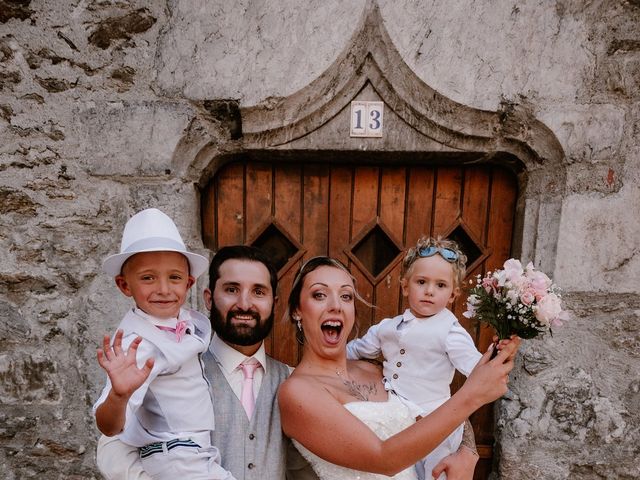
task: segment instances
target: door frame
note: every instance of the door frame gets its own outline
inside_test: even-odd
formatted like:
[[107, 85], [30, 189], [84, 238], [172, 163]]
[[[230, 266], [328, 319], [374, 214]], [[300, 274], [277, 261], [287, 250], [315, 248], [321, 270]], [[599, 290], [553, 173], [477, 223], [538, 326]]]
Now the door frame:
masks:
[[[341, 250], [337, 258], [349, 260], [361, 294], [378, 308], [374, 310], [359, 310], [356, 324], [365, 329], [385, 317], [394, 316], [404, 308], [399, 286], [399, 264], [407, 247], [414, 244], [416, 236], [440, 234], [447, 236], [461, 227], [463, 232], [477, 247], [477, 257], [466, 272], [469, 279], [479, 272], [483, 261], [490, 260], [481, 269], [493, 269], [508, 253], [509, 245], [506, 228], [511, 233], [517, 193], [517, 178], [504, 173], [504, 168], [479, 169], [461, 164], [456, 168], [401, 164], [388, 169], [333, 161], [330, 172], [322, 171], [315, 159], [310, 169], [305, 169], [303, 155], [292, 169], [282, 169], [283, 161], [260, 162], [246, 157], [237, 157], [237, 164], [230, 164], [207, 190], [203, 210], [207, 215], [203, 220], [209, 249], [238, 242], [252, 244], [273, 226], [296, 247], [296, 253], [285, 262], [282, 255], [279, 269], [280, 299], [273, 331], [266, 343], [268, 351], [279, 360], [295, 366], [301, 352], [294, 338], [295, 328], [285, 313], [287, 293], [303, 255], [336, 254], [334, 250]], [[475, 478], [486, 478], [492, 464], [494, 433], [493, 405], [487, 405], [472, 415], [480, 457]], [[380, 228], [390, 242], [398, 246], [398, 254], [387, 257], [392, 260], [376, 274], [353, 250], [376, 229]], [[459, 316], [461, 324], [468, 329], [480, 349], [485, 349], [491, 341], [492, 330]], [[351, 195], [346, 231], [343, 225], [336, 227], [339, 232], [349, 231], [348, 237], [331, 235], [332, 209], [336, 209], [343, 222], [347, 195]], [[329, 241], [318, 252], [315, 235], [305, 235], [319, 228], [327, 228]], [[311, 188], [311, 194], [304, 194], [304, 184], [316, 185], [314, 178], [329, 178], [321, 184], [332, 187], [319, 199], [319, 188]], [[313, 220], [311, 231], [302, 227], [308, 211], [322, 212], [324, 221], [317, 225]], [[384, 199], [402, 199], [402, 217], [397, 216], [399, 205], [394, 201], [385, 203], [396, 207], [380, 212]], [[362, 215], [364, 205], [372, 205], [364, 219], [361, 215], [354, 228], [353, 207], [357, 204]], [[337, 208], [333, 201], [334, 185], [341, 193]], [[456, 302], [454, 313], [460, 315], [464, 297]], [[458, 373], [453, 382], [457, 389], [464, 382]], [[402, 231], [394, 231], [385, 224], [385, 218]], [[356, 201], [357, 192], [361, 192], [368, 202]], [[415, 205], [424, 205], [429, 199], [432, 207], [415, 209]], [[393, 193], [397, 182], [403, 185], [402, 192]], [[394, 285], [388, 296], [388, 288], [377, 289], [382, 284]], [[313, 205], [326, 205], [328, 210], [314, 210]], [[293, 195], [278, 195], [277, 191], [298, 192]], [[357, 167], [362, 167], [360, 181], [356, 181]], [[340, 179], [348, 179], [334, 184], [331, 180], [335, 176]], [[377, 183], [373, 191], [369, 189], [369, 182]], [[278, 188], [277, 181], [284, 182], [285, 188]], [[402, 179], [395, 174], [402, 171]], [[268, 196], [266, 203], [259, 200]], [[499, 258], [489, 258], [493, 253]]]

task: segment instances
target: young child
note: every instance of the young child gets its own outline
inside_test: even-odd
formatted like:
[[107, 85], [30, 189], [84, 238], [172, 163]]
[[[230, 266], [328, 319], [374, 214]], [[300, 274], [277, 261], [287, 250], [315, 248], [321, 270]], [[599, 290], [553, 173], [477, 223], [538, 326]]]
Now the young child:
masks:
[[[420, 407], [422, 416], [430, 413], [450, 398], [450, 385], [456, 368], [467, 377], [481, 357], [470, 336], [447, 307], [452, 304], [460, 291], [460, 287], [464, 279], [466, 258], [454, 241], [421, 237], [416, 246], [408, 249], [403, 262], [401, 284], [403, 295], [407, 298], [409, 307], [404, 313], [393, 318], [388, 318], [371, 327], [363, 338], [352, 340], [347, 346], [347, 355], [349, 359], [384, 357], [383, 368], [385, 387]], [[458, 450], [462, 439], [462, 425], [416, 466], [419, 478], [432, 478], [431, 472], [441, 459]], [[444, 473], [439, 478], [446, 478]]]
[[126, 224], [122, 239], [120, 253], [106, 258], [103, 264], [104, 271], [115, 277], [115, 283], [124, 295], [133, 298], [135, 306], [127, 312], [119, 326], [112, 347], [108, 335], [104, 339], [104, 347], [97, 352], [98, 362], [108, 374], [107, 384], [94, 406], [97, 426], [107, 436], [118, 435], [123, 442], [138, 448], [144, 470], [154, 479], [204, 479], [231, 480], [233, 476], [220, 466], [220, 454], [209, 438], [214, 427], [213, 407], [208, 385], [199, 356], [208, 348], [211, 334], [210, 322], [207, 317], [195, 311], [182, 308], [189, 290], [196, 278], [208, 269], [208, 260], [202, 256], [188, 252], [173, 221], [158, 209], [147, 209], [133, 216]]

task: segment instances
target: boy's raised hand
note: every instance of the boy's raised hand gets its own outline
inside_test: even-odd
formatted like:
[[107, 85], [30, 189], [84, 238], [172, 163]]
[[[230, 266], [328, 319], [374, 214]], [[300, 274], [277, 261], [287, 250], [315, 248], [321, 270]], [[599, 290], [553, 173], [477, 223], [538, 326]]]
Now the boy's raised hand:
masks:
[[105, 335], [103, 339], [103, 345], [102, 349], [97, 349], [97, 358], [100, 365], [107, 373], [111, 382], [112, 388], [112, 393], [120, 397], [129, 398], [148, 378], [154, 364], [154, 359], [150, 358], [146, 360], [145, 365], [141, 368], [137, 368], [136, 357], [136, 352], [142, 340], [142, 337], [137, 337], [131, 344], [125, 354], [122, 348], [123, 331], [119, 328], [115, 334], [113, 347], [111, 347], [109, 335]]

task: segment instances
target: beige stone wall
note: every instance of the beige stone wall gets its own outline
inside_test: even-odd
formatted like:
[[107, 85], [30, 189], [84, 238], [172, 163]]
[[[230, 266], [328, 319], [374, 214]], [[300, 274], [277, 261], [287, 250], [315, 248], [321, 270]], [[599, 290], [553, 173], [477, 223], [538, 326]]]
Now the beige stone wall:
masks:
[[[174, 218], [190, 247], [205, 253], [200, 235], [198, 181], [208, 161], [193, 158], [201, 146], [189, 142], [205, 130], [213, 149], [230, 144], [233, 128], [225, 111], [271, 102], [295, 93], [321, 75], [343, 51], [367, 5], [367, 1], [183, 1], [0, 0], [0, 324], [0, 477], [9, 480], [27, 478], [98, 478], [94, 460], [96, 434], [89, 408], [103, 381], [93, 355], [103, 332], [113, 330], [127, 304], [100, 269], [102, 258], [117, 249], [122, 225], [134, 211], [157, 205]], [[409, 67], [428, 85], [453, 100], [478, 109], [495, 110], [512, 103], [544, 122], [561, 142], [566, 170], [558, 225], [553, 213], [539, 210], [517, 249], [549, 270], [565, 292], [575, 318], [546, 342], [533, 341], [524, 346], [508, 397], [500, 404], [497, 423], [502, 455], [495, 472], [504, 479], [630, 479], [640, 477], [640, 384], [637, 373], [640, 369], [640, 186], [640, 4], [637, 0], [579, 1], [378, 1], [388, 34]], [[192, 304], [201, 307], [198, 294], [192, 294]]]

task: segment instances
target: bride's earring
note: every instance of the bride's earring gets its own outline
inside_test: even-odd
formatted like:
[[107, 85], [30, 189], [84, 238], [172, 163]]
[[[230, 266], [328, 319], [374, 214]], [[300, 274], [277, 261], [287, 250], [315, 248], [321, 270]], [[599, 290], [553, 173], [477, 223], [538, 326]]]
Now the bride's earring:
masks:
[[301, 345], [304, 345], [304, 334], [300, 315], [297, 313], [295, 313], [291, 315], [292, 319], [296, 322], [296, 325], [298, 330], [296, 333], [296, 338], [297, 342]]
[[302, 330], [301, 317], [297, 314], [292, 314], [292, 317], [295, 322], [296, 320], [296, 324], [299, 331], [302, 332]]

